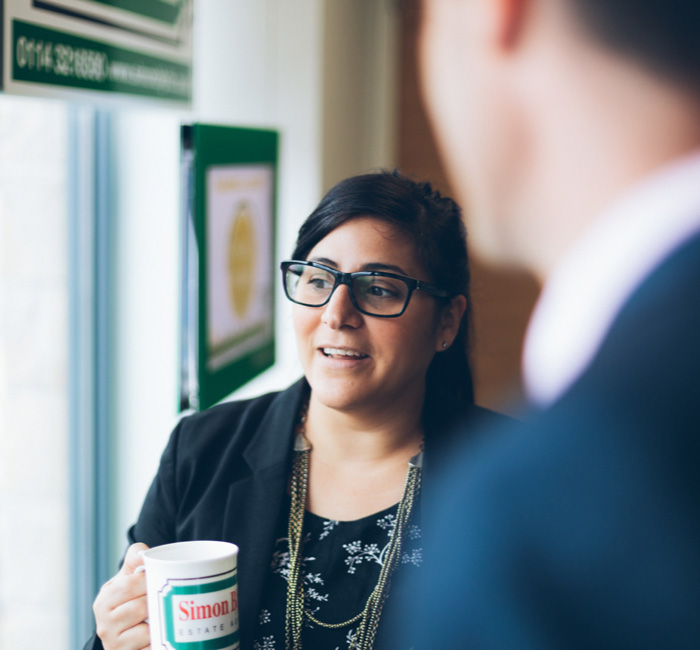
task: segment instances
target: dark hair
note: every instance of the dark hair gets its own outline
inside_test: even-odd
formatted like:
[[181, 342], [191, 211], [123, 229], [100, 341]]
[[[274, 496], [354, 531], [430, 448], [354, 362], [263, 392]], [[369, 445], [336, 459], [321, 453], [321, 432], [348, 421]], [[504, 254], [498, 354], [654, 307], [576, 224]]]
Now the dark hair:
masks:
[[650, 69], [668, 76], [685, 85], [693, 87], [695, 93], [700, 90], [700, 2], [696, 0], [567, 0], [587, 31], [593, 39], [625, 55], [632, 57]]
[[384, 220], [396, 226], [414, 242], [418, 252], [419, 260], [430, 275], [429, 281], [451, 294], [467, 296], [467, 309], [456, 338], [448, 350], [436, 354], [428, 369], [426, 380], [426, 400], [435, 396], [452, 397], [461, 401], [473, 402], [473, 384], [468, 359], [468, 338], [470, 306], [469, 295], [470, 274], [466, 243], [466, 233], [459, 206], [452, 199], [442, 196], [426, 182], [417, 182], [398, 172], [381, 171], [348, 178], [335, 185], [323, 198], [301, 227], [292, 257], [303, 261], [317, 243], [342, 224], [356, 217], [369, 216]]

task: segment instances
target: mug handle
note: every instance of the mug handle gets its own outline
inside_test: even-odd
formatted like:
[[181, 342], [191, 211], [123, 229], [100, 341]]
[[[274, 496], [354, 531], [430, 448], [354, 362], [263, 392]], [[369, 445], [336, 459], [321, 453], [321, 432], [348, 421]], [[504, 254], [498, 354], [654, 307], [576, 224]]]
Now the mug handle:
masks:
[[[146, 570], [145, 565], [140, 565], [134, 570], [134, 574], [141, 573], [145, 572]], [[147, 618], [143, 621], [148, 624], [149, 622], [149, 618]]]

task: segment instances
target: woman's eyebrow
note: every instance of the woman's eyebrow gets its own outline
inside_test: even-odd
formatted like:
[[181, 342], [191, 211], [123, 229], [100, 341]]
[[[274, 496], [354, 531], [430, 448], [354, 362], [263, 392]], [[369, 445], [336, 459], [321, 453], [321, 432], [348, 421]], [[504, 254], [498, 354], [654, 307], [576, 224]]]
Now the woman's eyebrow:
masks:
[[337, 268], [337, 263], [329, 258], [321, 257], [308, 257], [307, 261], [313, 262], [325, 265], [330, 267]]
[[[387, 271], [397, 273], [403, 275], [407, 275], [405, 271], [399, 266], [381, 262], [364, 263], [361, 268], [357, 269], [359, 271]], [[337, 269], [338, 265], [336, 261], [323, 257], [312, 257], [307, 259], [309, 261], [319, 263]]]
[[363, 265], [361, 270], [370, 271], [389, 271], [397, 273], [403, 275], [407, 275], [405, 271], [400, 267], [396, 265], [389, 264], [383, 263], [370, 263]]

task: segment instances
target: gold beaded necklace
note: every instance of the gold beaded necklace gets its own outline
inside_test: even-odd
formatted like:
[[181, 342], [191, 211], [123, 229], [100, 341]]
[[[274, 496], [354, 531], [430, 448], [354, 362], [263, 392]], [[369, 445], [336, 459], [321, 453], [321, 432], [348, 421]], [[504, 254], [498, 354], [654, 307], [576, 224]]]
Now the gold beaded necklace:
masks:
[[289, 576], [287, 590], [285, 633], [287, 650], [302, 650], [301, 637], [305, 617], [316, 625], [330, 629], [338, 629], [360, 622], [350, 647], [355, 650], [372, 650], [382, 610], [388, 595], [392, 576], [400, 560], [404, 532], [409, 521], [415, 500], [420, 491], [422, 470], [423, 450], [409, 460], [405, 486], [397, 511], [395, 523], [388, 550], [376, 585], [368, 598], [363, 610], [348, 620], [338, 623], [326, 623], [319, 620], [305, 608], [303, 578], [301, 574], [303, 521], [307, 498], [309, 473], [309, 458], [312, 447], [305, 435], [306, 409], [303, 409], [296, 432], [291, 479], [291, 503], [288, 527], [289, 549]]

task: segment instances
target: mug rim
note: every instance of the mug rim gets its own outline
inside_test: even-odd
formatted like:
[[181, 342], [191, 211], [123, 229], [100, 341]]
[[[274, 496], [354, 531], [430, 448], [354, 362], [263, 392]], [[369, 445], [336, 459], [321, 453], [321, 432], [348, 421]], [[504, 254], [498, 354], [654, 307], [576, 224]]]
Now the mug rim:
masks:
[[[148, 560], [166, 563], [201, 562], [215, 561], [237, 556], [239, 550], [238, 546], [230, 542], [218, 540], [190, 540], [156, 546], [143, 551], [143, 558]], [[183, 551], [193, 550], [197, 547], [204, 547], [198, 551], [199, 557], [186, 557], [175, 555]]]

